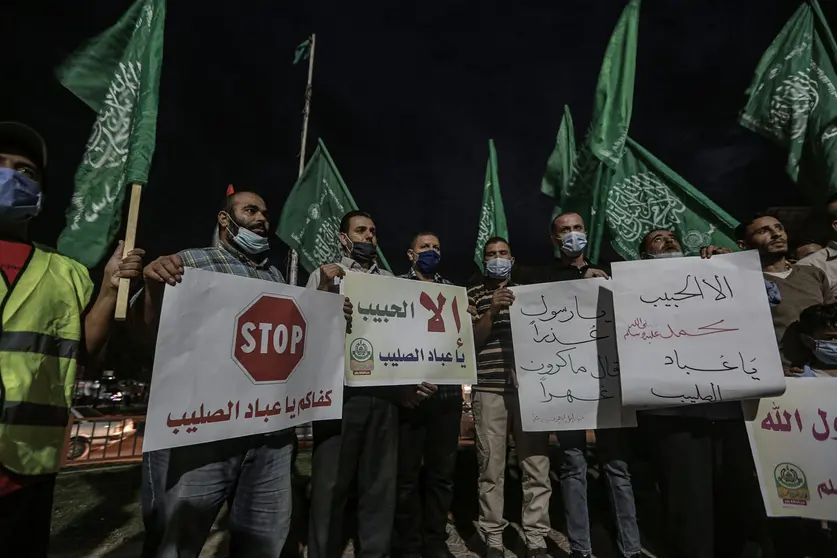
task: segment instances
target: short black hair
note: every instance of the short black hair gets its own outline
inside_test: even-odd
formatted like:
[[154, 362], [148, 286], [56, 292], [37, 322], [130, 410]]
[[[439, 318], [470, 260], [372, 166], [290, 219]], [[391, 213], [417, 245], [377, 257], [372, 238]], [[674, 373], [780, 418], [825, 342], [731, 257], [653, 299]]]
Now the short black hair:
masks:
[[761, 211], [756, 213], [749, 218], [742, 221], [735, 229], [735, 236], [737, 241], [746, 241], [747, 228], [758, 219], [766, 217], [772, 217], [781, 222], [781, 220], [776, 213], [768, 211]]
[[230, 195], [225, 197], [224, 206], [223, 204], [222, 211], [224, 212], [231, 216], [232, 216], [234, 211], [235, 205], [235, 199], [238, 195], [243, 194], [249, 194], [261, 197], [261, 195], [255, 192], [251, 191], [241, 190], [243, 191], [237, 191]]
[[831, 303], [829, 304], [820, 304], [812, 306], [806, 309], [801, 313], [799, 321], [799, 331], [804, 334], [813, 335], [816, 330], [828, 327], [837, 329], [837, 303]]
[[370, 214], [366, 212], [358, 210], [353, 210], [346, 213], [342, 218], [340, 224], [340, 232], [347, 234], [349, 231], [350, 222], [352, 218], [357, 217], [363, 217], [372, 220], [372, 218]]
[[826, 204], [826, 212], [829, 219], [829, 224], [835, 220], [837, 220], [837, 206], [832, 207], [837, 201], [837, 192], [828, 197]]
[[510, 244], [504, 237], [498, 236], [493, 236], [486, 240], [483, 250], [483, 257], [485, 257], [486, 249], [489, 245], [501, 242], [508, 245], [510, 253], [512, 249]]
[[410, 249], [415, 249], [416, 244], [419, 238], [423, 236], [435, 236], [438, 240], [439, 235], [432, 231], [426, 230], [415, 233], [412, 238], [409, 245]]

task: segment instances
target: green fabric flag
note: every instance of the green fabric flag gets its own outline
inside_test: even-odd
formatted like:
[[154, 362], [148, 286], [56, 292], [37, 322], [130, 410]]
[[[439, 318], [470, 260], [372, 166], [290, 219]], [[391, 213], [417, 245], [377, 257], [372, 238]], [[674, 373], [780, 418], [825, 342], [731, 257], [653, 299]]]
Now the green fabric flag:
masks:
[[577, 156], [574, 127], [569, 107], [564, 105], [564, 113], [559, 128], [555, 149], [548, 159], [546, 171], [541, 184], [541, 192], [547, 196], [560, 199], [567, 191], [571, 181]]
[[639, 259], [640, 251], [639, 244], [647, 233], [655, 229], [667, 229], [675, 232], [686, 255], [699, 255], [700, 248], [709, 245], [730, 248], [736, 247], [734, 230], [738, 222], [693, 186], [629, 137], [626, 137], [626, 148], [616, 169], [606, 169], [602, 176], [600, 203], [605, 209], [596, 213], [604, 213], [613, 246], [619, 255], [627, 260]]
[[75, 189], [67, 215], [67, 223], [58, 240], [59, 251], [90, 267], [95, 266], [102, 258], [119, 230], [126, 184], [146, 184], [155, 146], [159, 83], [162, 61], [166, 0], [138, 0], [114, 25], [70, 57], [57, 71], [58, 81], [98, 113], [80, 165], [75, 175]]
[[498, 170], [496, 150], [493, 140], [489, 140], [489, 158], [487, 164], [483, 198], [479, 222], [477, 239], [474, 256], [474, 260], [479, 268], [483, 270], [483, 251], [487, 240], [494, 236], [499, 236], [508, 240], [508, 230], [500, 188], [498, 176]]
[[296, 47], [295, 52], [293, 64], [295, 65], [304, 60], [308, 59], [310, 55], [311, 39], [309, 38], [301, 43]]
[[608, 46], [597, 86], [591, 131], [575, 162], [573, 179], [561, 191], [560, 206], [563, 211], [575, 211], [582, 215], [588, 228], [587, 258], [598, 262], [605, 230], [609, 231], [613, 247], [621, 257], [630, 260], [639, 258], [639, 243], [648, 232], [658, 228], [676, 231], [686, 255], [697, 254], [702, 246], [712, 244], [724, 247], [735, 247], [734, 232], [737, 222], [718, 206], [628, 136], [632, 109], [639, 8], [639, 0], [631, 0], [623, 12]]
[[623, 151], [631, 120], [635, 77], [636, 55], [640, 8], [640, 0], [630, 0], [629, 4], [624, 8], [610, 39], [602, 64], [597, 84], [591, 129], [588, 139], [589, 148], [596, 157], [611, 167], [618, 163]]
[[[338, 261], [340, 257], [339, 227], [342, 217], [350, 211], [359, 209], [322, 140], [318, 140], [318, 146], [292, 190], [283, 207], [276, 235], [291, 248], [297, 251], [301, 265], [310, 273], [321, 265]], [[379, 263], [383, 268], [392, 271], [379, 246], [378, 251]]]
[[741, 125], [774, 141], [788, 151], [786, 169], [791, 178], [802, 186], [817, 202], [824, 194], [837, 192], [837, 85], [837, 46], [817, 0], [804, 1], [766, 51], [756, 69], [754, 79], [748, 91], [748, 101], [739, 118]]

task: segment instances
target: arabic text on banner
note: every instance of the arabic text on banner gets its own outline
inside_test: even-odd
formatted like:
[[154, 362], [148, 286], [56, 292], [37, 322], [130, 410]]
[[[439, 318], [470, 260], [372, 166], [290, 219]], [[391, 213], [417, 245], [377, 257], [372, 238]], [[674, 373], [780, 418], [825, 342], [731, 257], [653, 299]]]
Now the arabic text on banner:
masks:
[[463, 287], [348, 272], [343, 280], [343, 292], [354, 304], [351, 334], [346, 337], [345, 379], [348, 386], [376, 386], [417, 384], [424, 381], [442, 385], [455, 385], [477, 382], [472, 323], [468, 308], [467, 291]]
[[787, 390], [784, 395], [745, 403], [747, 418], [746, 425], [755, 462], [765, 507], [769, 516], [775, 517], [790, 516], [832, 521], [837, 521], [837, 489], [834, 485], [837, 475], [834, 465], [837, 459], [837, 380], [830, 378], [793, 378], [787, 380]]
[[620, 262], [613, 264], [614, 299], [623, 399], [623, 404], [642, 408], [678, 406], [737, 400], [782, 394], [785, 383], [758, 254], [748, 251], [702, 259], [697, 257]]
[[522, 424], [525, 431], [572, 430], [636, 426], [635, 412], [622, 408], [619, 364], [615, 341], [612, 282], [605, 279], [583, 279], [574, 281], [514, 287], [515, 301], [510, 310]]
[[157, 340], [143, 451], [151, 451], [281, 430], [316, 420], [339, 419], [342, 415], [345, 322], [342, 296], [271, 282], [188, 268], [181, 284], [166, 288]]

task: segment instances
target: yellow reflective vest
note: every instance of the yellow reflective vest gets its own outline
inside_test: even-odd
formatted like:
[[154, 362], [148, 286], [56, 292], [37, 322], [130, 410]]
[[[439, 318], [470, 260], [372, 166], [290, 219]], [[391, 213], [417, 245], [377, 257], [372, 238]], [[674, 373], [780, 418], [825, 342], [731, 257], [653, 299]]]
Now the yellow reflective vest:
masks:
[[15, 473], [29, 475], [56, 473], [60, 466], [79, 353], [82, 341], [82, 315], [90, 300], [93, 288], [86, 267], [45, 247], [35, 246], [12, 285], [0, 274], [0, 400], [0, 465]]

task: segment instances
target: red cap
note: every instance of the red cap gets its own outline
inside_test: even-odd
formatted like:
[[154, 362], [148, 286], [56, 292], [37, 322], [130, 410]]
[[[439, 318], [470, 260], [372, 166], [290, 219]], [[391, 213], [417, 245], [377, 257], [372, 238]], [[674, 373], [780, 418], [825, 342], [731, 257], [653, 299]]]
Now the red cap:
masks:
[[227, 196], [231, 196], [235, 193], [234, 188], [232, 184], [228, 185], [226, 193]]

